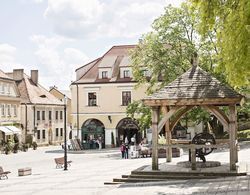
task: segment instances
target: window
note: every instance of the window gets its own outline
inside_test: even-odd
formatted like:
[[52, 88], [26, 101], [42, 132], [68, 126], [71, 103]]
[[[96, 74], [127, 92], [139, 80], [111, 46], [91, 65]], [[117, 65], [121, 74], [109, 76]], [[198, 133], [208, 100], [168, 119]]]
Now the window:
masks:
[[2, 87], [2, 94], [5, 94], [5, 84], [3, 82]]
[[40, 130], [37, 130], [37, 139], [40, 139]]
[[108, 71], [102, 71], [102, 79], [108, 78]]
[[12, 105], [13, 113], [14, 116], [17, 116], [17, 105]]
[[143, 71], [142, 69], [143, 75], [143, 76], [148, 77], [150, 77], [150, 71], [146, 69], [144, 69]]
[[63, 128], [60, 128], [60, 135], [63, 136]]
[[4, 116], [5, 116], [5, 104], [2, 104], [1, 109], [1, 115]]
[[42, 111], [42, 120], [45, 120], [45, 111]]
[[10, 116], [11, 116], [11, 105], [8, 104], [7, 107], [7, 115]]
[[45, 139], [46, 138], [45, 134], [45, 130], [42, 130], [42, 138]]
[[126, 78], [130, 78], [130, 71], [128, 70], [124, 70], [123, 73], [123, 77]]
[[58, 120], [58, 111], [56, 111], [55, 114], [55, 119]]
[[37, 120], [40, 120], [40, 111], [37, 111]]
[[131, 104], [131, 92], [129, 91], [123, 91], [122, 94], [122, 106], [127, 106], [130, 102]]
[[97, 105], [96, 102], [96, 98], [97, 100], [96, 96], [96, 92], [91, 92], [93, 93], [88, 93], [88, 106], [96, 106]]
[[49, 111], [49, 120], [52, 120], [52, 111]]
[[63, 111], [60, 111], [60, 119], [63, 119]]
[[10, 94], [10, 84], [7, 84], [7, 94]]
[[59, 128], [56, 128], [56, 137], [60, 136], [59, 135]]

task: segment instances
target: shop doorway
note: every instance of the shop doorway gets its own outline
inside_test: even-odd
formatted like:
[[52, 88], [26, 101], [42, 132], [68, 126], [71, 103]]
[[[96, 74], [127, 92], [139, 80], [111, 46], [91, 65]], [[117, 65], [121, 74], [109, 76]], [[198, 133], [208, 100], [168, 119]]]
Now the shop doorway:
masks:
[[135, 143], [138, 144], [139, 144], [142, 138], [141, 136], [141, 132], [139, 131], [139, 127], [136, 121], [131, 118], [127, 117], [119, 121], [116, 128], [118, 132], [118, 136], [117, 139], [118, 145], [121, 145], [122, 142], [129, 143], [127, 144], [132, 144], [131, 142], [131, 138], [134, 137], [135, 139]]
[[105, 128], [102, 122], [97, 119], [87, 119], [83, 124], [81, 129], [82, 139], [82, 144], [85, 150], [86, 149], [98, 149], [99, 147], [99, 143], [101, 143], [103, 149], [104, 147], [105, 149]]

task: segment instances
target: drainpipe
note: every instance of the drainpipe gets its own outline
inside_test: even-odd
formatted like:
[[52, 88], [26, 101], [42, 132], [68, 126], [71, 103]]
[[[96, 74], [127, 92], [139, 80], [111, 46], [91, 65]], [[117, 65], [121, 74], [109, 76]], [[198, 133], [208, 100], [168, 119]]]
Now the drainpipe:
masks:
[[79, 138], [79, 93], [78, 84], [76, 85], [77, 87], [77, 138]]
[[35, 125], [36, 119], [36, 117], [35, 119], [36, 115], [36, 111], [35, 106], [34, 104], [33, 111], [33, 125], [34, 129], [33, 127], [34, 132], [33, 136], [35, 137], [35, 132], [36, 128], [35, 130], [36, 124]]
[[27, 104], [25, 104], [25, 140], [24, 138], [26, 144], [27, 132], [28, 121], [27, 112]]

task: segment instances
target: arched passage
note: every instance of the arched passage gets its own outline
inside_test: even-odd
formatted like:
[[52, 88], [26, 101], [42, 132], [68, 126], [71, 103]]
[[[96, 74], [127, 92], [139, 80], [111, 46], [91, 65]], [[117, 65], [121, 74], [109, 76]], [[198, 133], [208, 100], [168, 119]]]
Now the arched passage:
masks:
[[102, 144], [102, 148], [106, 147], [105, 146], [105, 128], [102, 122], [97, 119], [87, 119], [83, 124], [81, 128], [82, 137], [82, 141], [84, 149], [94, 149], [98, 148], [98, 143], [101, 142]]
[[138, 125], [136, 121], [131, 118], [127, 117], [128, 118], [122, 118], [124, 119], [120, 120], [116, 127], [116, 128], [118, 132], [118, 140], [119, 146], [123, 140], [124, 143], [127, 140], [130, 145], [131, 141], [131, 138], [134, 137], [137, 144], [141, 141], [141, 133], [140, 133]]

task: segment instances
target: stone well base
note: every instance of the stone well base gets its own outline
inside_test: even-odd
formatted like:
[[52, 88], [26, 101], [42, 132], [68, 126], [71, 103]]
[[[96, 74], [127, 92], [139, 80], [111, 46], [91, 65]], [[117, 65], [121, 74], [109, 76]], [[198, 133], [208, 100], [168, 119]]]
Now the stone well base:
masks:
[[[199, 168], [208, 168], [221, 166], [221, 163], [217, 161], [206, 161], [208, 162], [203, 163], [205, 162], [196, 162], [196, 167]], [[178, 166], [186, 168], [191, 168], [191, 162], [187, 161], [181, 161], [183, 162], [178, 162], [177, 165]]]

